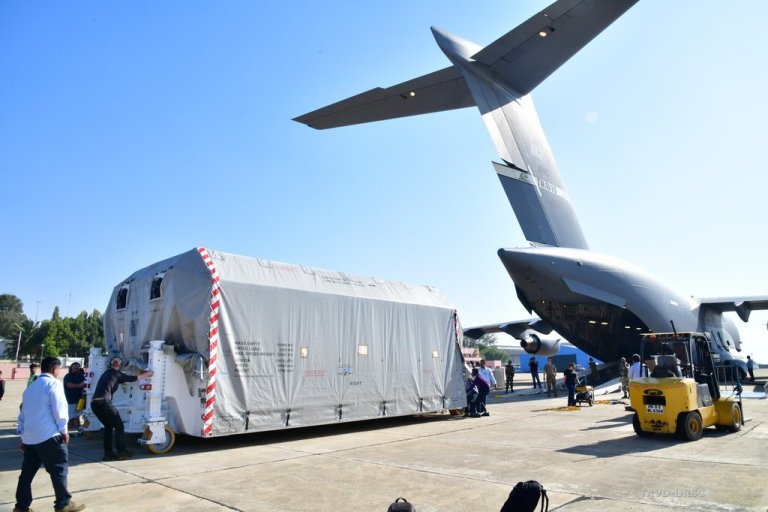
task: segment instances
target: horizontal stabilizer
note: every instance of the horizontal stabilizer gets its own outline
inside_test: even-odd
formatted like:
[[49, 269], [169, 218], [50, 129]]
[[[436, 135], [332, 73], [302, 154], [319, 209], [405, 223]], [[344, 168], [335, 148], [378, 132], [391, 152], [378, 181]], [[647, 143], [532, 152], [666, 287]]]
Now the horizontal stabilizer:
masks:
[[522, 95], [526, 95], [637, 2], [637, 0], [614, 0], [606, 1], [584, 0], [559, 0], [526, 21], [474, 55], [473, 59], [490, 67], [503, 83]]
[[409, 116], [443, 111], [474, 106], [474, 101], [468, 89], [462, 73], [453, 66], [386, 88], [376, 88], [293, 119], [316, 129], [324, 129]]
[[745, 322], [748, 322], [750, 315], [753, 310], [768, 310], [768, 296], [754, 296], [752, 297], [711, 298], [695, 299], [700, 303], [702, 308], [712, 309], [721, 312], [736, 312], [740, 319]]

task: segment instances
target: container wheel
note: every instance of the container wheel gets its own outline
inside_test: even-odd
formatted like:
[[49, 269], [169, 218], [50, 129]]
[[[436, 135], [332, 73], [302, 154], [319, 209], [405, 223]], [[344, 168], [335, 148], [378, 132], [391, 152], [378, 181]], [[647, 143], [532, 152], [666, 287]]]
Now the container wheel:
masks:
[[737, 432], [741, 430], [742, 423], [742, 419], [741, 408], [736, 402], [732, 406], [731, 413], [732, 423], [731, 421], [730, 430], [732, 432]]
[[632, 422], [633, 428], [636, 434], [641, 437], [645, 437], [649, 436], [649, 432], [643, 431], [640, 424], [639, 416], [636, 411], [633, 416], [633, 420]]
[[703, 426], [702, 419], [698, 411], [691, 411], [687, 413], [681, 413], [678, 419], [678, 433], [683, 439], [691, 441], [699, 440], [703, 434]]
[[[175, 433], [171, 427], [167, 423], [164, 427], [166, 434], [165, 442], [161, 444], [149, 444], [145, 445], [149, 452], [158, 455], [168, 453], [173, 447], [175, 443]], [[149, 427], [146, 426], [144, 434], [147, 438], [151, 438], [151, 434], [149, 431]]]

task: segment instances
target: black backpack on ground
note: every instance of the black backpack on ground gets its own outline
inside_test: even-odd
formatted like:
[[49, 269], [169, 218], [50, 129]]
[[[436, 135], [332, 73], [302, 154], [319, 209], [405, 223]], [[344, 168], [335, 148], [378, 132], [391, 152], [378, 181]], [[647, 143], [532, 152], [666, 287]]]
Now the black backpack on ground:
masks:
[[389, 507], [387, 512], [416, 512], [415, 507], [411, 504], [404, 498], [400, 497], [395, 500]]
[[547, 511], [549, 502], [546, 491], [540, 483], [533, 480], [523, 482], [518, 482], [510, 493], [509, 497], [501, 508], [500, 512], [535, 512], [540, 499], [541, 499], [541, 511]]

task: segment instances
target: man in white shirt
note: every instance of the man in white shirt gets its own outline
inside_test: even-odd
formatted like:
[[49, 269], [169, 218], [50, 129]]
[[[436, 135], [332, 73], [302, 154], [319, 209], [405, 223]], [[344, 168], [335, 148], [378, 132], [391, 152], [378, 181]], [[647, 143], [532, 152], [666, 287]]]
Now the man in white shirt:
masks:
[[485, 367], [486, 363], [484, 359], [480, 359], [480, 365], [479, 372], [481, 377], [488, 383], [491, 389], [496, 389], [497, 385], [497, 382], [494, 376], [492, 371]]
[[22, 467], [16, 491], [16, 503], [13, 512], [28, 512], [33, 501], [31, 486], [34, 477], [42, 463], [50, 476], [55, 494], [55, 512], [76, 512], [84, 509], [85, 505], [78, 505], [71, 500], [71, 496], [67, 489], [69, 435], [67, 430], [68, 414], [68, 407], [62, 383], [56, 378], [62, 362], [56, 357], [45, 357], [41, 363], [41, 375], [27, 387], [23, 394], [21, 412], [18, 418], [17, 432], [21, 438], [21, 449], [23, 453]]
[[643, 371], [640, 357], [637, 353], [632, 356], [632, 364], [629, 369], [629, 373], [628, 376], [630, 381], [634, 379], [643, 378]]

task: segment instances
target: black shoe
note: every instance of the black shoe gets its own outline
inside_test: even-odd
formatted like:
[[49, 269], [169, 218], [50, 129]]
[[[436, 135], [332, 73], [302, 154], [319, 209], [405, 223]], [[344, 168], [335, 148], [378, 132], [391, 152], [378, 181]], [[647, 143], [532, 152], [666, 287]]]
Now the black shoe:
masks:
[[117, 455], [117, 460], [125, 460], [130, 458], [133, 456], [133, 452], [129, 451], [122, 451], [124, 452], [119, 452]]
[[481, 417], [481, 415], [476, 413], [472, 414], [470, 414], [469, 417], [473, 418], [477, 418]]
[[115, 452], [106, 452], [103, 458], [104, 461], [107, 461], [118, 460], [118, 454]]
[[490, 416], [489, 412], [485, 411], [487, 412], [484, 412], [480, 415], [483, 416]]

